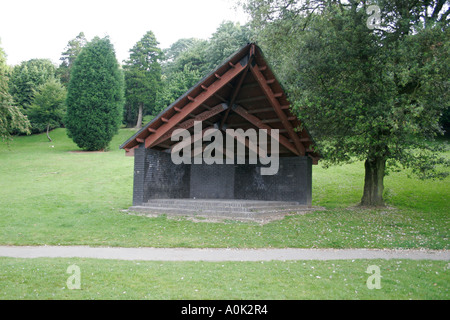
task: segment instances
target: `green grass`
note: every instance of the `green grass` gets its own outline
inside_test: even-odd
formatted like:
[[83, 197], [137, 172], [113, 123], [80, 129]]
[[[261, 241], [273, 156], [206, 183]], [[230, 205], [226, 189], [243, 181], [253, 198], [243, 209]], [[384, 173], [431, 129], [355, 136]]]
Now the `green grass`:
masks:
[[0, 245], [62, 245], [182, 247], [273, 247], [331, 248], [416, 248], [449, 249], [449, 179], [441, 181], [424, 181], [408, 178], [406, 172], [392, 174], [385, 179], [386, 195], [390, 208], [369, 210], [355, 207], [361, 196], [363, 180], [363, 165], [358, 163], [324, 169], [320, 165], [313, 168], [313, 204], [326, 208], [303, 215], [293, 215], [265, 225], [228, 221], [224, 223], [192, 222], [186, 219], [169, 219], [164, 216], [153, 218], [129, 215], [123, 211], [132, 204], [133, 157], [124, 157], [124, 152], [117, 147], [132, 135], [133, 131], [124, 129], [112, 140], [110, 151], [102, 153], [72, 153], [78, 149], [66, 135], [64, 129], [57, 129], [50, 134], [54, 140], [50, 144], [44, 135], [16, 137], [9, 147], [0, 144]]
[[[363, 180], [363, 164], [357, 163], [324, 169], [320, 165], [313, 168], [313, 204], [325, 209], [302, 215], [293, 215], [264, 225], [230, 221], [221, 223], [193, 222], [183, 218], [169, 219], [165, 216], [150, 218], [126, 214], [124, 210], [130, 206], [132, 198], [133, 158], [125, 156], [118, 146], [133, 134], [132, 130], [122, 129], [112, 142], [110, 151], [102, 153], [75, 153], [78, 149], [67, 136], [63, 128], [50, 133], [54, 141], [50, 143], [44, 135], [16, 137], [9, 147], [0, 143], [0, 245], [72, 245], [146, 247], [227, 247], [374, 248], [416, 248], [449, 249], [449, 179], [442, 181], [423, 181], [407, 178], [407, 172], [393, 173], [385, 179], [386, 195], [389, 207], [369, 210], [355, 207], [361, 196]], [[382, 260], [266, 262], [141, 262], [77, 259], [22, 259], [0, 258], [0, 299], [448, 299], [449, 265], [443, 261]], [[380, 290], [369, 290], [366, 285], [368, 275], [365, 271], [369, 265], [377, 265], [381, 268], [382, 286]], [[70, 290], [66, 287], [67, 267], [76, 263], [81, 269], [81, 290]]]
[[[0, 299], [153, 299], [178, 299], [261, 300], [348, 299], [419, 299], [424, 300], [449, 299], [449, 263], [441, 261], [377, 260], [311, 261], [229, 262], [157, 262], [78, 259], [22, 259], [0, 258]], [[370, 274], [365, 273], [371, 264], [380, 267], [381, 289], [369, 289], [366, 284]], [[71, 274], [66, 271], [71, 264], [80, 267], [80, 289], [70, 290], [67, 285], [67, 281]]]

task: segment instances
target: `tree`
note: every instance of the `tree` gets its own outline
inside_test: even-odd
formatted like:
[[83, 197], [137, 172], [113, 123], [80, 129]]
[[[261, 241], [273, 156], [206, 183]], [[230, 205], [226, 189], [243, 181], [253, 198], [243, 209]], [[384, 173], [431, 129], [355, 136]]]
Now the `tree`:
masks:
[[3, 49], [0, 47], [0, 138], [4, 141], [11, 138], [10, 137], [13, 132], [30, 133], [29, 130], [30, 124], [26, 116], [21, 113], [18, 107], [14, 105], [13, 99], [9, 92], [8, 83], [8, 76], [10, 72], [9, 68], [6, 64], [6, 58]]
[[148, 31], [141, 40], [136, 43], [130, 51], [130, 57], [124, 65], [126, 90], [125, 95], [126, 100], [125, 119], [126, 123], [134, 122], [137, 129], [141, 128], [144, 114], [151, 114], [155, 108], [156, 95], [161, 85], [161, 67], [160, 62], [163, 57], [162, 50], [158, 48], [158, 43], [153, 32]]
[[193, 47], [199, 40], [195, 38], [183, 38], [178, 40], [174, 43], [167, 49], [163, 49], [165, 60], [165, 61], [170, 63], [171, 62], [175, 61], [178, 57], [179, 55]]
[[10, 92], [16, 104], [20, 107], [22, 112], [26, 115], [28, 109], [31, 105], [34, 98], [34, 95], [38, 87], [43, 84], [48, 80], [55, 77], [55, 67], [51, 61], [47, 59], [30, 59], [32, 60], [25, 61], [20, 64], [15, 66], [11, 75], [9, 84], [10, 86]]
[[450, 137], [450, 107], [447, 107], [447, 108], [443, 113], [441, 120], [441, 124], [443, 128], [445, 136]]
[[192, 38], [185, 39], [181, 39], [174, 43], [169, 49], [165, 50], [166, 61], [163, 65], [163, 74], [169, 76], [171, 73], [188, 71], [192, 72], [199, 72], [200, 76], [202, 77], [215, 68], [236, 51], [251, 41], [253, 35], [250, 26], [240, 26], [240, 24], [228, 21], [223, 21], [208, 41], [204, 40]]
[[224, 21], [217, 29], [210, 39], [206, 54], [206, 58], [209, 64], [209, 69], [214, 69], [235, 52], [242, 47], [250, 42], [252, 38], [252, 32], [249, 26], [241, 26], [240, 24], [229, 21]]
[[162, 110], [169, 105], [198, 82], [201, 78], [205, 76], [232, 54], [250, 41], [252, 33], [248, 26], [241, 26], [232, 22], [223, 22], [209, 40], [202, 40], [193, 38], [181, 39], [174, 43], [169, 49], [165, 50], [165, 54], [166, 60], [162, 66], [163, 73], [161, 90], [158, 91], [156, 104], [158, 112]]
[[71, 72], [66, 101], [67, 113], [65, 120], [68, 136], [81, 148], [88, 151], [103, 150], [108, 146], [113, 137], [117, 133], [122, 121], [122, 116], [124, 99], [123, 95], [124, 87], [123, 74], [119, 67], [113, 46], [108, 37], [102, 38], [96, 37], [86, 45], [76, 59]]
[[202, 78], [198, 70], [190, 70], [188, 66], [186, 66], [183, 71], [172, 72], [167, 76], [163, 77], [161, 89], [158, 91], [156, 99], [156, 107], [153, 114], [156, 115], [186, 92], [198, 82]]
[[164, 50], [164, 56], [165, 60], [162, 63], [162, 73], [160, 90], [158, 90], [153, 115], [156, 115], [196, 84], [208, 71], [208, 64], [206, 60], [206, 52], [208, 45], [208, 41], [194, 38], [184, 38], [178, 40], [167, 49]]
[[438, 122], [448, 103], [449, 81], [449, 40], [448, 20], [449, 8], [444, 5], [445, 1], [417, 1], [413, 3], [400, 1], [374, 1], [375, 7], [370, 8], [365, 2], [349, 1], [337, 1], [247, 0], [243, 7], [252, 14], [254, 26], [260, 30], [260, 38], [277, 71], [299, 116], [314, 136], [324, 158], [331, 164], [359, 160], [363, 160], [365, 164], [365, 178], [361, 205], [383, 205], [383, 181], [388, 169], [410, 168], [422, 178], [444, 177], [449, 173], [438, 169], [439, 164], [449, 165], [448, 160], [440, 156], [438, 145], [430, 143], [438, 133], [443, 132]]
[[51, 129], [62, 127], [65, 111], [66, 89], [61, 84], [59, 80], [52, 78], [38, 88], [34, 99], [29, 111], [29, 118], [32, 125], [32, 130], [35, 132], [42, 132], [45, 130], [49, 141], [52, 141], [49, 135], [50, 128]]
[[60, 79], [62, 84], [66, 86], [68, 85], [70, 78], [70, 72], [73, 65], [77, 57], [81, 51], [84, 46], [86, 45], [87, 41], [83, 32], [80, 32], [75, 38], [69, 41], [60, 59], [62, 61], [56, 72]]
[[183, 72], [186, 70], [199, 73], [201, 77], [205, 75], [210, 71], [209, 64], [207, 60], [207, 51], [209, 44], [208, 40], [194, 39], [181, 39], [173, 44], [167, 52], [167, 60], [163, 65], [163, 75], [169, 78], [172, 73]]

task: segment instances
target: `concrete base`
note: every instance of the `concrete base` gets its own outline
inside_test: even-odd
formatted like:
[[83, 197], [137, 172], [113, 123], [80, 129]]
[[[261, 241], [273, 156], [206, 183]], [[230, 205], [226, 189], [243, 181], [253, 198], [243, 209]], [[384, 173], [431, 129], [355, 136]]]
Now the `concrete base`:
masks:
[[314, 209], [310, 206], [302, 205], [297, 202], [279, 201], [236, 200], [212, 199], [153, 199], [142, 205], [129, 207], [129, 211], [147, 215], [155, 215], [166, 214], [170, 216], [181, 216], [198, 217], [220, 219], [253, 220], [281, 219], [288, 214], [295, 214], [308, 212]]

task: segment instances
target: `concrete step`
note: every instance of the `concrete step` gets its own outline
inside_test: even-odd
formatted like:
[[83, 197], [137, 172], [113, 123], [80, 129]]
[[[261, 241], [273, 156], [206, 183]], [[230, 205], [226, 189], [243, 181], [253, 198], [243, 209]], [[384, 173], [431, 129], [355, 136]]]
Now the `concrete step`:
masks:
[[194, 203], [211, 204], [215, 204], [220, 203], [225, 205], [236, 206], [243, 206], [255, 204], [277, 205], [282, 204], [298, 204], [298, 202], [292, 201], [276, 201], [254, 200], [232, 199], [201, 199], [182, 198], [178, 199], [152, 199], [147, 202], [162, 203]]
[[290, 205], [277, 207], [271, 206], [267, 207], [263, 206], [241, 207], [231, 207], [211, 206], [205, 207], [207, 206], [181, 206], [175, 205], [177, 206], [165, 205], [153, 205], [147, 204], [141, 207], [146, 208], [150, 208], [163, 210], [168, 209], [177, 210], [184, 211], [182, 210], [203, 211], [212, 211], [235, 212], [239, 211], [244, 212], [261, 212], [292, 211], [301, 211], [309, 209], [307, 206], [294, 205]]
[[185, 216], [187, 215], [192, 216], [200, 216], [223, 217], [240, 217], [247, 218], [245, 217], [251, 218], [256, 214], [253, 212], [231, 211], [204, 210], [186, 209], [181, 210], [178, 208], [167, 208], [144, 206], [135, 206], [130, 208], [130, 210], [143, 213], [152, 214], [163, 214]]
[[292, 209], [294, 210], [307, 208], [307, 206], [300, 205], [296, 202], [267, 201], [239, 200], [196, 200], [192, 199], [180, 200], [176, 199], [172, 200], [162, 199], [152, 200], [142, 206], [166, 208], [194, 209], [197, 210], [207, 210], [209, 209], [225, 211], [243, 211], [247, 212], [264, 210], [272, 208], [275, 209]]
[[290, 213], [305, 212], [313, 209], [307, 206], [301, 205], [295, 202], [267, 201], [239, 200], [178, 199], [159, 199], [152, 200], [141, 206], [134, 206], [129, 209], [133, 211], [146, 214], [162, 214], [186, 216], [199, 216], [229, 218], [252, 219], [276, 216]]
[[228, 211], [206, 210], [198, 211], [200, 210], [192, 210], [186, 209], [182, 210], [178, 209], [164, 209], [156, 207], [140, 206], [135, 206], [130, 208], [130, 210], [136, 212], [146, 214], [164, 214], [178, 216], [192, 216], [205, 217], [228, 218], [251, 219], [255, 219], [276, 216], [290, 213], [303, 212], [306, 210], [297, 211], [293, 210], [284, 210], [262, 211], [258, 212], [238, 211]]
[[273, 213], [282, 212], [286, 212], [307, 211], [312, 209], [305, 207], [280, 208], [262, 208], [258, 210], [222, 210], [222, 208], [213, 209], [213, 208], [209, 209], [189, 208], [183, 208], [183, 209], [171, 207], [157, 207], [151, 206], [145, 205], [147, 206], [134, 206], [129, 209], [132, 209], [142, 211], [149, 211], [170, 212], [178, 212], [203, 213], [201, 212], [208, 213], [235, 213], [258, 214]]

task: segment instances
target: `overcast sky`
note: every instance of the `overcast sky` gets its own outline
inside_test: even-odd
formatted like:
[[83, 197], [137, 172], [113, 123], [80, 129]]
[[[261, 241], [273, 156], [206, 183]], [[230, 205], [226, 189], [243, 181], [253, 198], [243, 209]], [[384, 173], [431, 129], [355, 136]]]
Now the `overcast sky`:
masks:
[[77, 0], [73, 1], [55, 0], [2, 0], [0, 6], [2, 12], [0, 20], [0, 44], [7, 56], [7, 64], [12, 65], [34, 58], [47, 58], [58, 64], [62, 53], [67, 45], [68, 41], [74, 38], [82, 31], [90, 41], [94, 36], [102, 37], [108, 35], [114, 45], [119, 63], [128, 57], [130, 48], [149, 30], [153, 31], [159, 43], [161, 48], [166, 48], [179, 39], [192, 37], [207, 39], [212, 35], [222, 21], [228, 20], [244, 24], [248, 19], [241, 9], [235, 10], [235, 0]]

